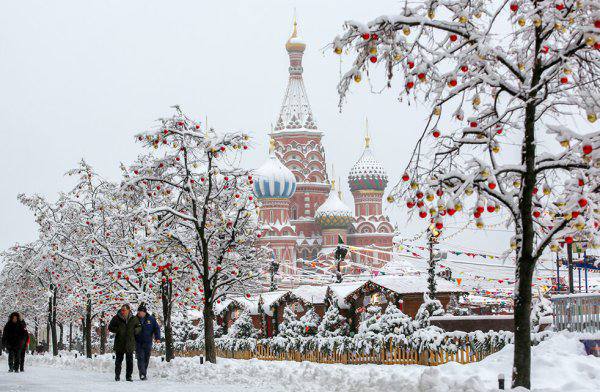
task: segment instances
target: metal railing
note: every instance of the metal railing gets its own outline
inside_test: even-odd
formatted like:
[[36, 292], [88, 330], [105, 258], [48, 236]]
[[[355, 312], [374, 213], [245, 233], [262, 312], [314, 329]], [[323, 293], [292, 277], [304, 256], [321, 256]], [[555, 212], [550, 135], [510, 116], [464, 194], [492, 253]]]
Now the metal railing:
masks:
[[600, 293], [587, 293], [585, 294], [576, 294], [556, 295], [551, 298], [554, 309], [554, 325], [557, 330], [567, 330], [577, 332], [600, 332]]

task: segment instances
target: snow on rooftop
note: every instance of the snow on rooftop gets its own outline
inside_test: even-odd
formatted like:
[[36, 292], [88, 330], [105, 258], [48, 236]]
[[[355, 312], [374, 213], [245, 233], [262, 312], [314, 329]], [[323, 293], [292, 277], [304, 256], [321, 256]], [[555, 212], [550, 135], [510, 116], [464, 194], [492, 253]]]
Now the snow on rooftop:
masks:
[[306, 285], [302, 285], [292, 290], [293, 294], [308, 303], [317, 304], [321, 304], [325, 302], [327, 286]]
[[283, 296], [290, 292], [286, 290], [279, 290], [281, 291], [276, 291], [261, 293], [260, 296], [262, 300], [262, 310], [266, 315], [273, 316], [271, 306]]
[[[372, 282], [400, 294], [421, 293], [427, 292], [428, 290], [427, 275], [381, 275], [370, 279]], [[463, 292], [466, 291], [453, 282], [438, 278], [436, 280], [436, 288], [437, 292]]]

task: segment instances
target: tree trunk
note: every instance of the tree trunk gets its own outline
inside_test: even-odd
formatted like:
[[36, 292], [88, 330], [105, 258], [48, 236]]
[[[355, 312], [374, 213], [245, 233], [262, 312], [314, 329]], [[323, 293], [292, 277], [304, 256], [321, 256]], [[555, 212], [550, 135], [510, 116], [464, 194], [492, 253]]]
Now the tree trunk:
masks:
[[171, 316], [172, 306], [171, 302], [172, 292], [172, 283], [167, 280], [161, 284], [161, 295], [163, 315], [164, 325], [165, 353], [165, 358], [167, 362], [174, 358], [173, 338], [173, 334], [171, 320]]
[[50, 327], [52, 346], [52, 350], [53, 356], [58, 356], [57, 327], [56, 322], [57, 314], [56, 316], [57, 294], [57, 289], [51, 284], [52, 294], [50, 301]]
[[204, 318], [204, 330], [205, 356], [207, 362], [216, 363], [216, 350], [214, 334], [214, 313], [212, 308], [212, 304], [207, 304], [204, 308], [203, 314]]
[[107, 332], [107, 328], [106, 324], [105, 319], [104, 320], [105, 315], [103, 311], [101, 315], [100, 330], [100, 353], [105, 355], [106, 351]]
[[69, 351], [72, 351], [73, 347], [72, 330], [72, 323], [69, 323]]
[[[530, 376], [531, 372], [531, 337], [530, 318], [532, 297], [531, 288], [535, 260], [533, 256], [534, 236], [535, 236], [533, 224], [532, 209], [533, 190], [536, 185], [535, 162], [535, 119], [536, 109], [532, 99], [527, 105], [525, 111], [525, 128], [522, 155], [522, 162], [526, 168], [522, 183], [523, 187], [519, 203], [520, 222], [516, 223], [517, 242], [519, 238], [519, 233], [522, 242], [518, 248], [518, 253], [516, 275], [516, 290], [514, 296], [515, 307], [514, 316], [514, 333], [515, 343], [512, 382], [513, 389], [519, 386], [529, 389], [531, 384]], [[536, 71], [535, 69], [532, 83], [537, 83], [535, 79]], [[536, 70], [538, 65], [536, 60]]]
[[85, 328], [84, 333], [85, 337], [86, 355], [87, 358], [92, 358], [92, 341], [91, 337], [92, 323], [92, 306], [91, 299], [88, 299], [87, 302], [86, 309]]
[[61, 350], [64, 349], [64, 339], [63, 341], [64, 333], [64, 327], [63, 323], [60, 323], [59, 326], [59, 347]]

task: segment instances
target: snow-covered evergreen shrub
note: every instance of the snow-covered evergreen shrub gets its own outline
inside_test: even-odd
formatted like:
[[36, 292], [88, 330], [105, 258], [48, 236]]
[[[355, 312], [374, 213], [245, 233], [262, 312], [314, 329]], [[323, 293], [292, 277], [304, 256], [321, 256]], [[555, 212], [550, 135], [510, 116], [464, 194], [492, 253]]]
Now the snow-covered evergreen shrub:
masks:
[[259, 331], [254, 327], [250, 313], [247, 311], [243, 311], [238, 318], [232, 325], [229, 330], [226, 336], [230, 338], [239, 339], [243, 339], [252, 338], [256, 339], [259, 335]]
[[346, 318], [340, 314], [337, 304], [331, 304], [328, 308], [321, 322], [318, 327], [318, 331], [317, 335], [323, 338], [327, 338], [343, 336], [348, 336], [349, 332], [349, 327]]
[[415, 329], [415, 324], [411, 317], [405, 314], [393, 303], [389, 303], [381, 318], [382, 331], [384, 335], [399, 334], [407, 336], [412, 334]]
[[540, 295], [539, 299], [535, 303], [532, 310], [531, 315], [531, 326], [532, 332], [536, 333], [540, 331], [539, 330], [542, 319], [553, 315], [553, 308], [551, 302], [547, 299]]
[[313, 307], [310, 307], [306, 313], [301, 317], [299, 321], [300, 331], [301, 336], [306, 336], [304, 337], [312, 336], [316, 335], [321, 321], [320, 316], [316, 312]]
[[423, 295], [423, 302], [420, 307], [415, 318], [419, 328], [424, 328], [429, 326], [430, 324], [429, 318], [433, 316], [440, 316], [444, 314], [444, 309], [440, 301], [436, 299], [431, 299], [425, 292]]
[[296, 338], [301, 336], [302, 325], [301, 324], [293, 310], [287, 305], [284, 309], [283, 320], [278, 329], [278, 337], [283, 338]]
[[371, 304], [367, 307], [364, 319], [361, 321], [358, 332], [364, 336], [368, 336], [381, 335], [382, 331], [381, 319], [382, 315], [381, 308], [380, 306]]

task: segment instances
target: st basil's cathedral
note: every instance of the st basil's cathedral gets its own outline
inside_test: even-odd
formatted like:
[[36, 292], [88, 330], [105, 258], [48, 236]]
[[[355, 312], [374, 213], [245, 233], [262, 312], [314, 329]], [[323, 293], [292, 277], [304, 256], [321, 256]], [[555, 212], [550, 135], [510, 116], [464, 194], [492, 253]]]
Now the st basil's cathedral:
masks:
[[343, 272], [361, 273], [361, 266], [378, 267], [390, 260], [393, 245], [394, 229], [388, 218], [382, 211], [382, 201], [388, 178], [383, 166], [376, 160], [370, 147], [370, 136], [366, 135], [364, 148], [361, 155], [348, 174], [348, 182], [354, 201], [353, 210], [344, 202], [334, 180], [329, 178], [322, 140], [325, 133], [318, 127], [310, 106], [303, 80], [302, 60], [307, 45], [298, 37], [296, 21], [285, 47], [289, 56], [289, 79], [281, 108], [270, 136], [270, 153], [266, 162], [255, 171], [254, 192], [261, 204], [259, 215], [262, 231], [259, 243], [273, 250], [273, 255], [279, 264], [280, 272], [289, 275], [300, 275], [331, 258], [340, 236], [351, 251]]

